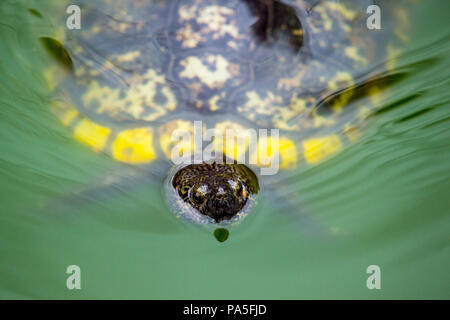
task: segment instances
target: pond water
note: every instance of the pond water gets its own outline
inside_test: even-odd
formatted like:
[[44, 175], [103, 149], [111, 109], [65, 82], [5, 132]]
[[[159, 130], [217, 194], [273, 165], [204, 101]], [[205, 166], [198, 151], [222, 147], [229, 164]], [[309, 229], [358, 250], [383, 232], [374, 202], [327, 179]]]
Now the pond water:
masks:
[[[105, 192], [88, 192], [71, 197], [103, 177], [128, 170], [128, 166], [114, 161], [107, 155], [93, 152], [71, 138], [70, 133], [57, 122], [49, 108], [49, 90], [45, 84], [37, 39], [49, 26], [25, 10], [30, 7], [46, 13], [49, 1], [9, 1], [0, 3], [0, 197], [0, 298], [78, 298], [267, 299], [335, 298], [339, 299], [450, 298], [450, 236], [450, 108], [449, 1], [419, 1], [407, 8], [412, 20], [411, 40], [398, 59], [397, 71], [404, 75], [401, 80], [393, 84], [382, 108], [370, 120], [361, 139], [323, 163], [294, 173], [284, 183], [282, 192], [289, 202], [263, 193], [254, 213], [231, 231], [228, 241], [220, 243], [208, 232], [180, 222], [167, 210], [159, 181], [142, 184], [129, 183]], [[81, 267], [81, 290], [68, 290], [66, 269], [70, 264]], [[376, 264], [381, 270], [381, 290], [368, 290], [366, 268]]]

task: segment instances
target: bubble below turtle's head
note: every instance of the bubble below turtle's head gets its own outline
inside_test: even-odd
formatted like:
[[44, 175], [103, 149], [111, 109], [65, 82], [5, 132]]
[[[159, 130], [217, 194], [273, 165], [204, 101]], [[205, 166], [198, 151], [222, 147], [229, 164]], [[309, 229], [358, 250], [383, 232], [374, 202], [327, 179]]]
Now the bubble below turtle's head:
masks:
[[257, 177], [250, 168], [242, 164], [212, 163], [204, 162], [200, 164], [192, 164], [176, 167], [168, 178], [166, 185], [166, 197], [169, 205], [176, 216], [183, 220], [200, 224], [221, 225], [227, 225], [241, 221], [250, 212], [256, 201], [256, 196], [259, 190], [259, 186]]

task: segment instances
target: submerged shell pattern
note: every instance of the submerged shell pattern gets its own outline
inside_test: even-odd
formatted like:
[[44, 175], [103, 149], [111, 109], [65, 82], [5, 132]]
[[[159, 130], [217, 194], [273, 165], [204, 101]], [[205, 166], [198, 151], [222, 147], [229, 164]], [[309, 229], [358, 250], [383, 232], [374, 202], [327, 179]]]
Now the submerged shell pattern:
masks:
[[[53, 104], [54, 111], [64, 125], [71, 127], [76, 138], [96, 150], [110, 153], [114, 159], [127, 163], [146, 164], [158, 159], [169, 158], [174, 142], [171, 137], [175, 129], [193, 133], [193, 120], [201, 120], [205, 128], [214, 128], [223, 133], [226, 129], [265, 128], [280, 128], [280, 137], [276, 147], [281, 157], [280, 169], [297, 168], [301, 162], [317, 163], [340, 150], [346, 143], [358, 140], [361, 123], [377, 108], [384, 92], [383, 71], [392, 67], [397, 46], [408, 40], [409, 21], [400, 6], [386, 3], [384, 21], [392, 21], [389, 27], [383, 25], [385, 31], [369, 30], [366, 25], [366, 1], [324, 1], [308, 0], [286, 1], [256, 0], [122, 1], [103, 1], [75, 1], [82, 9], [82, 30], [63, 30], [64, 35], [60, 40], [69, 53], [73, 62], [73, 71], [65, 74], [57, 87], [58, 97]], [[259, 138], [258, 149], [267, 149], [271, 138]], [[234, 147], [226, 145], [222, 149], [232, 158]], [[192, 141], [183, 147], [188, 150], [195, 148]], [[57, 72], [52, 73], [51, 81], [55, 82]]]

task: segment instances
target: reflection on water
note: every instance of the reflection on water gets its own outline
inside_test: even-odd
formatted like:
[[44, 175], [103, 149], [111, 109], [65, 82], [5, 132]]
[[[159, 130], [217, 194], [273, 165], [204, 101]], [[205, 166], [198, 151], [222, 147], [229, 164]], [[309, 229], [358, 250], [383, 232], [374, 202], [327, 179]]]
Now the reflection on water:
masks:
[[[59, 124], [49, 109], [50, 94], [41, 71], [44, 67], [38, 37], [53, 37], [51, 25], [36, 13], [31, 15], [13, 0], [0, 5], [1, 24], [0, 95], [1, 112], [0, 141], [1, 254], [0, 297], [15, 298], [389, 298], [448, 298], [448, 196], [449, 180], [448, 47], [448, 3], [444, 1], [429, 1], [403, 7], [415, 22], [408, 34], [410, 42], [397, 56], [395, 69], [386, 70], [379, 66], [386, 58], [380, 55], [371, 59], [376, 62], [355, 78], [349, 105], [366, 102], [371, 88], [383, 87], [360, 138], [327, 161], [315, 166], [304, 166], [274, 178], [264, 185], [262, 200], [254, 213], [232, 231], [227, 242], [221, 243], [213, 240], [212, 235], [177, 221], [167, 211], [161, 188], [165, 170], [163, 164], [149, 171], [115, 161], [106, 153], [94, 153], [74, 140], [70, 131]], [[65, 290], [66, 268], [72, 264], [80, 265], [83, 275], [82, 290], [76, 292]], [[366, 268], [373, 264], [379, 265], [382, 273], [382, 291], [366, 289]], [[345, 94], [347, 86], [324, 95], [317, 105], [324, 116]], [[304, 37], [299, 52], [318, 57], [322, 54], [320, 46], [309, 45], [310, 38]], [[44, 16], [54, 5], [50, 2], [34, 2], [26, 5]], [[254, 20], [250, 26], [261, 31], [268, 21]], [[90, 188], [106, 177], [109, 183], [105, 188]], [[300, 15], [302, 29], [310, 26]], [[257, 6], [252, 12], [265, 11]]]

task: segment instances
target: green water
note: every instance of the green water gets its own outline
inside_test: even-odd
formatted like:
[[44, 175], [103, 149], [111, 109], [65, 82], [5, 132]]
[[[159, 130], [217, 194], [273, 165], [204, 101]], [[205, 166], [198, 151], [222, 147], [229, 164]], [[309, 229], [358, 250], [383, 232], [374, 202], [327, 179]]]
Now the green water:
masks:
[[[44, 83], [36, 38], [46, 33], [48, 25], [21, 11], [14, 1], [4, 1], [0, 9], [0, 298], [169, 298], [254, 299], [347, 298], [450, 298], [450, 246], [449, 242], [450, 214], [450, 90], [449, 1], [424, 1], [409, 9], [413, 23], [412, 40], [399, 59], [398, 71], [406, 75], [401, 81], [394, 84], [381, 112], [372, 117], [362, 140], [322, 164], [297, 173], [290, 179], [286, 193], [294, 190], [289, 211], [278, 210], [272, 196], [264, 195], [254, 214], [232, 231], [228, 242], [218, 243], [209, 233], [178, 222], [166, 209], [159, 182], [114, 190], [113, 196], [100, 198], [87, 194], [69, 204], [55, 200], [89, 187], [96, 179], [129, 169], [111, 160], [107, 155], [94, 153], [72, 139], [69, 132], [56, 122], [48, 107], [49, 92]], [[81, 268], [81, 290], [68, 290], [66, 268], [73, 263]], [[377, 264], [381, 269], [381, 290], [368, 290], [366, 267]], [[311, 219], [335, 230], [335, 234], [313, 230], [307, 226]], [[23, 2], [45, 11], [41, 1]], [[310, 219], [301, 218], [306, 211]]]

